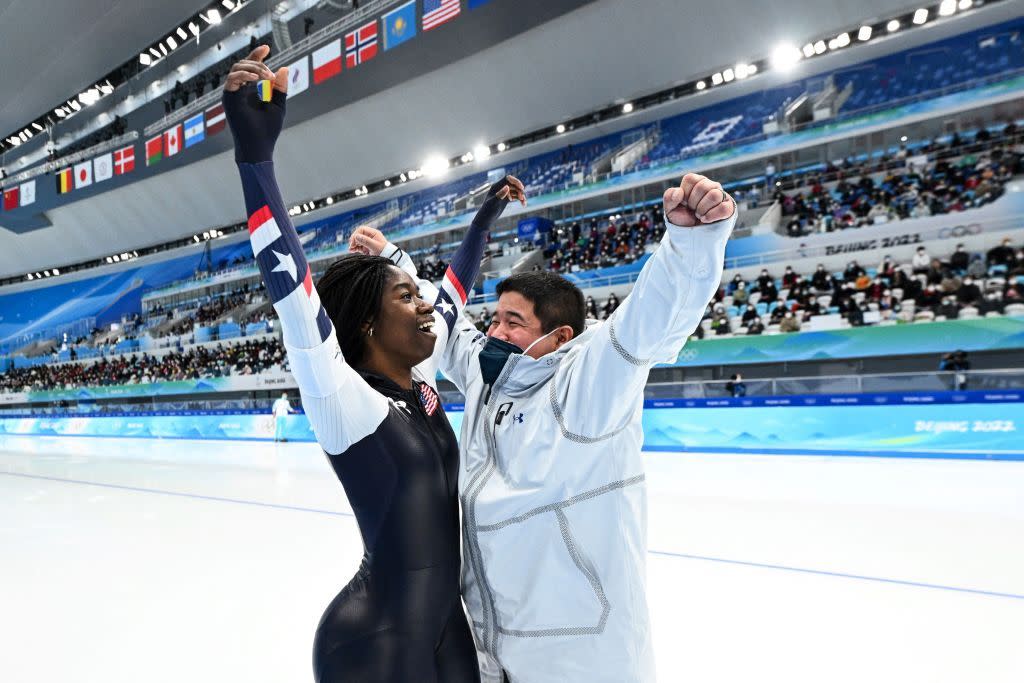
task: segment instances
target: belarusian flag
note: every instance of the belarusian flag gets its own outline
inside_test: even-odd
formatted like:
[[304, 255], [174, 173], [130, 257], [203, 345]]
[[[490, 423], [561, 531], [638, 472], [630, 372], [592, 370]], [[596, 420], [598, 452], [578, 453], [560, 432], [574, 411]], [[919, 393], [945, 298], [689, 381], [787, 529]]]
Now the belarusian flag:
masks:
[[157, 163], [162, 160], [163, 154], [163, 135], [159, 135], [146, 142], [146, 161], [147, 167]]

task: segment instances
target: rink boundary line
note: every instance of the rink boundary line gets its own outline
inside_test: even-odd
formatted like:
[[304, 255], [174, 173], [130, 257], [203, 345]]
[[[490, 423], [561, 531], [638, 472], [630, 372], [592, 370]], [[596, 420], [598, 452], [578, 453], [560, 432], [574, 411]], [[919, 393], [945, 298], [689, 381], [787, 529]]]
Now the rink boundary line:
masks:
[[882, 458], [963, 460], [1000, 462], [1024, 461], [1024, 451], [963, 450], [959, 451], [933, 450], [878, 450], [792, 449], [718, 447], [689, 448], [680, 446], [653, 446], [643, 445], [642, 452], [649, 453], [707, 454], [779, 456], [871, 457]]
[[354, 514], [350, 513], [282, 504], [214, 496], [191, 493], [107, 483], [12, 472], [0, 472], [0, 475], [33, 479], [106, 488], [141, 493], [150, 493], [217, 502], [221, 502], [262, 507], [300, 512], [305, 512], [353, 518]]
[[[649, 554], [654, 555], [735, 565], [763, 569], [768, 569], [883, 583], [1012, 599], [1024, 600], [1024, 595], [920, 582], [882, 577], [878, 577], [755, 562], [647, 549]], [[321, 509], [207, 495], [106, 483], [13, 472], [0, 472], [0, 476], [7, 476], [89, 486], [140, 493], [148, 493], [200, 500], [246, 505], [299, 512], [304, 512], [343, 517], [353, 518], [355, 514]]]
[[1024, 600], [1024, 595], [978, 589], [889, 578], [845, 573], [748, 561], [654, 550], [648, 550], [648, 554], [751, 567], [762, 569], [770, 569], [816, 575], [892, 584], [912, 587], [933, 589], [1020, 600]]

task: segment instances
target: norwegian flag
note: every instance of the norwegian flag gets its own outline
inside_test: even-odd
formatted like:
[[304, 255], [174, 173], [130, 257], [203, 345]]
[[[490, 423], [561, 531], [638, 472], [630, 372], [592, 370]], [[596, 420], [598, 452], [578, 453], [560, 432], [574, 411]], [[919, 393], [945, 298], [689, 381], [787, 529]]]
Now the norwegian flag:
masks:
[[432, 416], [437, 411], [439, 404], [438, 396], [434, 390], [426, 383], [420, 383], [420, 398], [425, 411], [428, 416]]
[[346, 68], [352, 68], [376, 56], [378, 49], [378, 32], [377, 21], [375, 20], [345, 35]]

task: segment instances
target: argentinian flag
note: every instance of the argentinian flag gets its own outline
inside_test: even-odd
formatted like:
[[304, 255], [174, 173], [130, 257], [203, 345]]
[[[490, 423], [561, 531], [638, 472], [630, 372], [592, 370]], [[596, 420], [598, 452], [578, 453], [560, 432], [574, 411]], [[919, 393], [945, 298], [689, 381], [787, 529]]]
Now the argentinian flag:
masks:
[[185, 147], [188, 148], [204, 140], [205, 139], [204, 116], [201, 112], [190, 119], [186, 120], [185, 124], [184, 139]]

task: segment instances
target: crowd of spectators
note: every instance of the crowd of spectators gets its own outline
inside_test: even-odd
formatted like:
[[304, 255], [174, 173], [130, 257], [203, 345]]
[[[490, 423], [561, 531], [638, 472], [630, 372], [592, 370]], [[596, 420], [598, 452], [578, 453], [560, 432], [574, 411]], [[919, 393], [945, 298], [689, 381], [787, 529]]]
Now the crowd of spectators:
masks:
[[136, 384], [258, 374], [272, 369], [285, 367], [286, 356], [281, 342], [274, 337], [258, 340], [249, 340], [231, 345], [220, 344], [173, 351], [159, 357], [145, 353], [104, 358], [94, 362], [78, 363], [73, 362], [10, 370], [0, 375], [0, 391], [37, 391], [69, 389], [82, 386], [98, 386]]
[[558, 228], [554, 237], [544, 248], [547, 269], [557, 273], [569, 273], [633, 263], [645, 254], [650, 246], [660, 241], [665, 229], [660, 207], [655, 207], [650, 213], [644, 212], [630, 218], [615, 215], [603, 226], [595, 217], [587, 223], [575, 222], [569, 226]]
[[[786, 233], [792, 237], [901, 220], [962, 211], [989, 203], [1001, 196], [1008, 180], [1024, 171], [1022, 160], [1023, 146], [1017, 144], [997, 145], [976, 154], [968, 154], [955, 159], [940, 159], [924, 163], [917, 163], [921, 156], [904, 158], [903, 167], [872, 175], [857, 167], [844, 169], [830, 164], [822, 176], [810, 177], [806, 191], [789, 194], [778, 191], [775, 198], [781, 202]], [[838, 178], [834, 185], [825, 183], [825, 177]], [[961, 145], [962, 141], [955, 137], [950, 145]], [[983, 130], [977, 134], [984, 140], [988, 133]]]
[[[960, 244], [945, 260], [932, 257], [924, 246], [919, 247], [910, 263], [898, 264], [888, 255], [870, 272], [856, 260], [850, 261], [842, 272], [833, 273], [820, 264], [812, 274], [800, 274], [788, 265], [780, 279], [764, 268], [752, 282], [737, 274], [716, 293], [705, 314], [709, 330], [715, 334], [764, 334], [768, 326], [777, 325], [778, 332], [795, 332], [816, 316], [838, 314], [852, 327], [889, 320], [956, 319], [970, 311], [973, 315], [1003, 314], [1009, 304], [1024, 303], [1024, 287], [1017, 282], [1024, 274], [1024, 249], [1007, 238], [985, 254], [971, 254]], [[703, 326], [696, 333], [699, 338], [704, 334]]]

